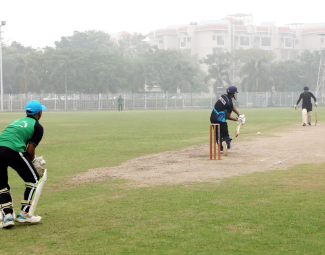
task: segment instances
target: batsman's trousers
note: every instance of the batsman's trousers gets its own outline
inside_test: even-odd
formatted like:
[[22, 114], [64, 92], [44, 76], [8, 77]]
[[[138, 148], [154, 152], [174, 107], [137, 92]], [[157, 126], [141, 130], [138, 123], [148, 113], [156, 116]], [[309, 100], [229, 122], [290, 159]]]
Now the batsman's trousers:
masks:
[[[8, 181], [8, 166], [14, 169], [24, 181], [25, 183], [29, 183], [29, 185], [25, 185], [26, 187], [24, 195], [24, 201], [31, 201], [34, 193], [36, 189], [36, 186], [40, 178], [39, 175], [30, 159], [28, 157], [26, 152], [17, 152], [9, 148], [0, 146], [0, 191], [8, 188], [9, 192], [0, 193], [0, 205], [6, 204], [10, 202], [12, 203], [12, 198], [10, 194], [10, 187]], [[23, 211], [28, 212], [30, 207], [24, 203], [21, 208]], [[5, 214], [12, 213], [12, 208], [6, 208], [2, 210]]]

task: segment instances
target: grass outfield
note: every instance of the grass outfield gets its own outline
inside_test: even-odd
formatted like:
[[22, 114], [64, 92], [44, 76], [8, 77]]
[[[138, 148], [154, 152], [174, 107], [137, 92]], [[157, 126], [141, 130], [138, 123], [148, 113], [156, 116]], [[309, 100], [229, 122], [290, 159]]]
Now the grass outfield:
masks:
[[[47, 162], [48, 178], [36, 212], [43, 217], [41, 224], [27, 226], [17, 223], [11, 230], [1, 230], [0, 254], [202, 254], [325, 254], [324, 203], [324, 165], [300, 165], [285, 171], [273, 171], [226, 179], [220, 183], [197, 183], [190, 185], [168, 185], [134, 189], [124, 183], [128, 180], [107, 180], [91, 185], [69, 188], [65, 182], [72, 175], [93, 168], [118, 165], [127, 160], [146, 154], [176, 149], [200, 143], [208, 142], [210, 110], [175, 111], [75, 112], [44, 112], [41, 122], [45, 130], [44, 137], [36, 152], [38, 156], [42, 155]], [[240, 109], [240, 113], [245, 114], [248, 120], [241, 130], [241, 139], [248, 139], [258, 131], [265, 135], [270, 135], [274, 131], [283, 131], [292, 124], [301, 122], [301, 110], [295, 111], [291, 108], [269, 108], [265, 109]], [[9, 176], [17, 212], [24, 188], [24, 183], [14, 171], [10, 170]], [[10, 121], [25, 116], [21, 113], [1, 113], [0, 130], [3, 130]], [[323, 121], [325, 107], [318, 109], [319, 121]], [[234, 134], [236, 123], [230, 122], [229, 133]]]

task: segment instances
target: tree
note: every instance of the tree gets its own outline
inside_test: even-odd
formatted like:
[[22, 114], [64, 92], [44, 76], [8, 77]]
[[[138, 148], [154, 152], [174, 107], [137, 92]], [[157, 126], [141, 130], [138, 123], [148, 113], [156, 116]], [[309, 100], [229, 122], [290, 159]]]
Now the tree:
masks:
[[200, 69], [198, 61], [187, 54], [177, 50], [156, 50], [145, 54], [146, 78], [146, 83], [151, 87], [154, 85], [159, 85], [164, 92], [175, 92], [180, 89], [185, 92], [189, 87], [192, 90], [204, 90], [207, 88], [203, 85], [204, 75]]
[[21, 93], [34, 92], [38, 92], [38, 86], [40, 81], [38, 76], [34, 69], [33, 68], [33, 64], [31, 60], [27, 58], [25, 58], [21, 57], [17, 59], [16, 67], [15, 68], [15, 72], [17, 80], [17, 84], [19, 85], [19, 92]]
[[71, 36], [65, 37], [61, 37], [61, 40], [55, 42], [56, 49], [64, 49], [68, 48], [73, 49], [79, 49], [96, 50], [112, 52], [113, 44], [114, 43], [110, 41], [110, 35], [102, 31], [98, 31], [91, 30], [83, 32], [75, 31], [73, 35]]
[[270, 82], [270, 78], [268, 68], [266, 65], [269, 62], [265, 59], [259, 59], [261, 60], [252, 59], [250, 60], [250, 61], [245, 64], [242, 68], [240, 72], [240, 76], [243, 78], [242, 81], [242, 88], [244, 91], [253, 92], [264, 91], [268, 90]]
[[302, 82], [304, 73], [302, 70], [302, 63], [292, 60], [288, 60], [286, 61], [281, 61], [275, 62], [270, 65], [270, 76], [272, 77], [274, 86], [276, 91], [299, 91], [303, 87]]
[[253, 60], [259, 62], [257, 61], [264, 59], [267, 63], [273, 60], [275, 56], [274, 53], [262, 50], [256, 49], [248, 49], [246, 50], [242, 49], [238, 49], [231, 52], [223, 52], [216, 54], [212, 54], [203, 59], [202, 63], [208, 65], [208, 72], [207, 81], [213, 80], [213, 84], [214, 90], [217, 94], [217, 87], [223, 87], [225, 88], [232, 85], [236, 85], [240, 84], [243, 77], [240, 73], [240, 70], [249, 62]]
[[151, 46], [146, 42], [144, 40], [146, 37], [144, 35], [135, 33], [136, 34], [127, 34], [123, 35], [121, 39], [117, 42], [116, 51], [119, 54], [127, 58], [137, 58], [138, 56], [143, 54], [151, 50]]
[[219, 92], [218, 91], [218, 87], [227, 87], [233, 84], [233, 83], [230, 78], [234, 76], [234, 59], [233, 54], [229, 52], [224, 52], [226, 53], [215, 54], [209, 55], [205, 58], [202, 61], [202, 63], [207, 65], [208, 67], [208, 74], [206, 77], [206, 82], [213, 80], [213, 88], [215, 93]]
[[300, 70], [300, 75], [302, 79], [302, 82], [303, 86], [308, 86], [310, 90], [316, 90], [317, 81], [318, 77], [319, 66], [320, 56], [320, 52], [318, 51], [312, 51], [314, 52], [308, 51], [304, 51], [298, 58], [302, 65], [302, 70]]

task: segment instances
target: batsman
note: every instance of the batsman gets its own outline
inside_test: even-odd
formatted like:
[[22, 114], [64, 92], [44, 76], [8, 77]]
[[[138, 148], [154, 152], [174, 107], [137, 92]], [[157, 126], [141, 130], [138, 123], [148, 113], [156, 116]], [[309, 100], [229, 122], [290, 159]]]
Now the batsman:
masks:
[[[228, 149], [230, 149], [230, 145], [231, 139], [229, 136], [228, 127], [226, 120], [237, 121], [244, 118], [244, 115], [240, 115], [236, 108], [235, 108], [233, 104], [232, 99], [236, 99], [237, 90], [236, 86], [230, 86], [227, 90], [227, 94], [222, 95], [215, 104], [210, 117], [210, 122], [214, 124], [220, 124], [221, 150], [225, 156], [228, 155]], [[231, 112], [235, 112], [238, 116], [238, 118], [231, 117]], [[219, 139], [217, 130], [215, 130], [217, 139], [217, 142]]]
[[[43, 112], [46, 108], [36, 100], [28, 101], [25, 109], [27, 116], [23, 118], [15, 120], [8, 125], [0, 135], [0, 228], [10, 228], [14, 226], [14, 220], [23, 223], [38, 223], [42, 218], [31, 213], [35, 208], [43, 185], [42, 170], [41, 163], [35, 155], [35, 149], [43, 138], [43, 128], [39, 122]], [[16, 218], [13, 206], [10, 187], [8, 180], [8, 166], [14, 169], [25, 182], [25, 187], [24, 198], [21, 203], [21, 209]], [[38, 199], [33, 198], [36, 193]], [[45, 180], [46, 178], [46, 169], [45, 171]]]
[[300, 96], [295, 106], [295, 109], [299, 108], [298, 107], [299, 102], [302, 100], [302, 116], [303, 126], [306, 126], [307, 124], [307, 117], [308, 119], [308, 125], [311, 125], [312, 111], [312, 105], [311, 98], [313, 98], [315, 103], [316, 108], [318, 105], [318, 104], [314, 95], [310, 92], [309, 93], [309, 89], [306, 85], [304, 88], [304, 92], [300, 94]]

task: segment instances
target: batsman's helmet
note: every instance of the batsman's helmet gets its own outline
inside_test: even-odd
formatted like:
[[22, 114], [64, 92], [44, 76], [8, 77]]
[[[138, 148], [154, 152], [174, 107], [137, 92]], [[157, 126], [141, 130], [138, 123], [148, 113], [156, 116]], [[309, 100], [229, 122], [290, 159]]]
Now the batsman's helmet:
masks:
[[227, 94], [233, 94], [238, 93], [236, 86], [229, 86], [227, 90]]
[[310, 87], [306, 86], [305, 85], [304, 90], [309, 90], [309, 88]]

